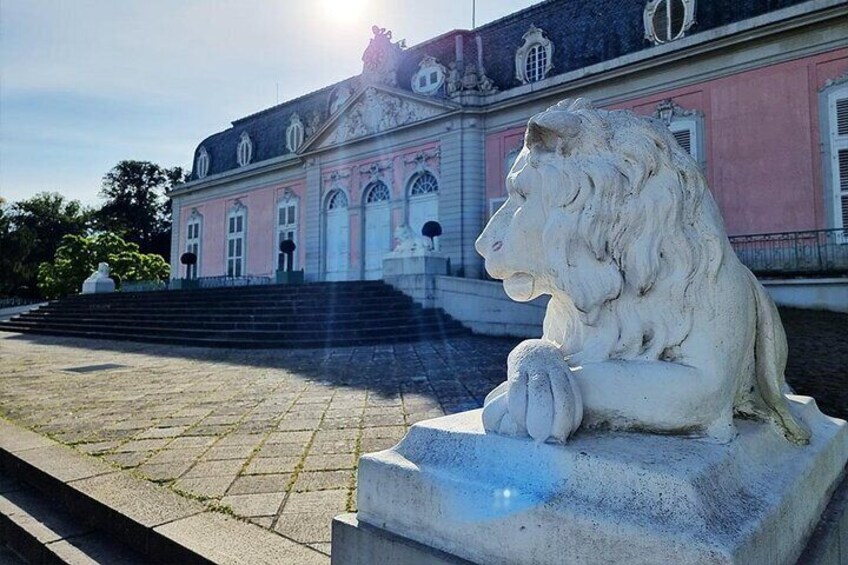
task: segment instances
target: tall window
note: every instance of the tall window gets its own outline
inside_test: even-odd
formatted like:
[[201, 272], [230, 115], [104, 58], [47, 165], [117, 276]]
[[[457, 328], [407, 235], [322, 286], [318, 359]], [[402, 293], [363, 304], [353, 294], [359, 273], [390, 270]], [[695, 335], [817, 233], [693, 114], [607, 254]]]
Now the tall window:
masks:
[[227, 225], [227, 277], [244, 277], [245, 267], [246, 235], [246, 208], [238, 201], [228, 216]]
[[186, 227], [186, 252], [194, 254], [196, 258], [195, 265], [186, 265], [186, 278], [191, 279], [198, 278], [200, 259], [201, 217], [195, 210], [189, 218]]
[[826, 131], [824, 131], [825, 161], [827, 172], [826, 182], [829, 189], [832, 208], [829, 215], [833, 228], [841, 228], [848, 231], [848, 74], [845, 81], [838, 82], [824, 91], [823, 96]]
[[[297, 238], [298, 230], [298, 202], [296, 198], [288, 194], [287, 197], [278, 203], [277, 219], [278, 233], [277, 242], [279, 251], [279, 244], [285, 240], [291, 240], [298, 244]], [[297, 264], [297, 251], [291, 257], [292, 262], [291, 269], [294, 270]], [[277, 267], [282, 270], [288, 270], [289, 266], [282, 262]], [[287, 257], [283, 256], [280, 261], [285, 261]]]

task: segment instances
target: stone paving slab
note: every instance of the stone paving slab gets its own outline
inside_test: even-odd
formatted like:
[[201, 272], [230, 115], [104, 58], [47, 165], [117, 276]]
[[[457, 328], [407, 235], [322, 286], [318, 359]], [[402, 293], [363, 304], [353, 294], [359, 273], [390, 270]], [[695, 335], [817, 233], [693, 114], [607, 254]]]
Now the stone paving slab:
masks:
[[[0, 415], [95, 457], [126, 473], [145, 477], [183, 496], [228, 508], [236, 515], [326, 553], [330, 539], [329, 515], [355, 511], [355, 469], [360, 454], [393, 447], [414, 422], [479, 407], [488, 391], [505, 379], [505, 358], [518, 339], [466, 337], [450, 341], [312, 350], [271, 350], [249, 351], [191, 348], [0, 333]], [[813, 394], [826, 414], [848, 417], [848, 315], [781, 309], [791, 349], [786, 378], [799, 394]], [[124, 366], [90, 373], [68, 373], [67, 368], [110, 363]], [[312, 493], [326, 493], [305, 506], [297, 501]], [[278, 500], [281, 504], [273, 514], [266, 514]]]
[[[487, 392], [503, 378], [505, 356], [516, 340], [467, 337], [451, 342], [296, 351], [288, 350], [245, 352], [0, 334], [0, 415], [110, 464], [115, 476], [142, 477], [172, 490], [176, 495], [214, 505], [328, 556], [332, 516], [355, 509], [355, 470], [360, 453], [392, 447], [415, 421], [443, 415], [448, 409], [478, 407]], [[124, 367], [88, 373], [67, 372], [67, 368], [110, 363]]]

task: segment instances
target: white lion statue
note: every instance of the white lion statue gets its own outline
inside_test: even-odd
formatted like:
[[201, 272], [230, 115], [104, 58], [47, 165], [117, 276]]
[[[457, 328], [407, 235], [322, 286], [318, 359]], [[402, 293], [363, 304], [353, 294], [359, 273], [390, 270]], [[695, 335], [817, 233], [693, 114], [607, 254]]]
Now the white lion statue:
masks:
[[398, 226], [395, 231], [394, 236], [396, 243], [391, 255], [414, 255], [427, 253], [433, 249], [429, 239], [421, 236], [416, 236], [412, 229], [407, 225], [403, 224]]
[[804, 443], [810, 438], [808, 429], [790, 412], [783, 373], [787, 354], [786, 340], [776, 307], [749, 270], [740, 263], [727, 239], [721, 217], [700, 168], [660, 122], [625, 111], [600, 111], [584, 100], [566, 100], [529, 119], [524, 146], [507, 178], [508, 198], [475, 243], [491, 276], [502, 280], [509, 297], [522, 302], [550, 294], [542, 339], [522, 342], [508, 357], [508, 380], [491, 392], [484, 401], [483, 424], [488, 432], [531, 437], [537, 441], [564, 442], [577, 426], [706, 437], [724, 443], [735, 437], [734, 415], [771, 421], [793, 442]]

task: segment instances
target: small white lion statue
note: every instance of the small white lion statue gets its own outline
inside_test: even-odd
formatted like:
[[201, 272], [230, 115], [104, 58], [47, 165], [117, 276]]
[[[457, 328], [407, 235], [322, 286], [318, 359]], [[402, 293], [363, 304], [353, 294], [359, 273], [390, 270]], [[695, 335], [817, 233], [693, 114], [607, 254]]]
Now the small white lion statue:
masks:
[[398, 226], [395, 231], [394, 236], [397, 243], [392, 251], [392, 255], [413, 255], [424, 254], [432, 251], [432, 245], [429, 239], [421, 236], [416, 236], [412, 229], [407, 225], [403, 224]]
[[508, 357], [508, 380], [491, 392], [484, 402], [483, 421], [486, 431], [528, 437], [540, 441], [563, 442], [579, 427], [699, 436], [723, 443], [735, 438], [734, 415], [773, 422], [791, 442], [804, 443], [810, 438], [808, 429], [789, 411], [784, 373], [788, 346], [776, 306], [731, 248], [718, 210], [699, 167], [660, 122], [625, 111], [603, 111], [580, 99], [566, 100], [529, 119], [524, 146], [507, 178], [508, 198], [475, 243], [490, 275], [502, 280], [509, 297], [523, 302], [549, 294], [542, 339], [523, 342]]

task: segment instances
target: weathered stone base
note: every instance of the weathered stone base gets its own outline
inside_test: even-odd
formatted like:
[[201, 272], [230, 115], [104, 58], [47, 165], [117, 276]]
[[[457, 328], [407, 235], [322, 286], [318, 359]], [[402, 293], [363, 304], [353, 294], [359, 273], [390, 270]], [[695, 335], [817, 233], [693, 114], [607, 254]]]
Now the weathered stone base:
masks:
[[[809, 446], [790, 445], [770, 424], [738, 420], [739, 437], [725, 446], [700, 440], [640, 434], [580, 432], [564, 447], [484, 434], [478, 410], [418, 423], [395, 449], [361, 457], [358, 481], [358, 521], [471, 562], [491, 564], [528, 563], [570, 563], [791, 564], [799, 558], [842, 476], [848, 453], [848, 428], [844, 422], [821, 415], [811, 398], [790, 396], [792, 408], [813, 431]], [[391, 563], [377, 553], [365, 556], [362, 562]], [[333, 553], [347, 551], [334, 543]]]
[[354, 513], [338, 515], [332, 522], [332, 546], [331, 563], [341, 565], [373, 565], [377, 562], [381, 565], [471, 565], [470, 562], [402, 537], [382, 529], [358, 522]]
[[450, 266], [450, 257], [433, 252], [414, 255], [401, 255], [387, 254], [383, 259], [383, 281], [410, 296], [415, 302], [426, 308], [436, 307], [435, 283], [435, 276], [448, 274]]
[[82, 294], [103, 293], [110, 293], [115, 291], [115, 282], [110, 278], [103, 278], [94, 280], [86, 279], [83, 283], [82, 290]]

